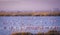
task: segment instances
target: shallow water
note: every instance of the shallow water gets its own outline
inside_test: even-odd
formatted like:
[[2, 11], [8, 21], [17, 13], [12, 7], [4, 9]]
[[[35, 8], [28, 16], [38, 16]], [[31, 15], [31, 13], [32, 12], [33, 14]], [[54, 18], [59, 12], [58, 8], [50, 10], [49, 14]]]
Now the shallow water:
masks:
[[10, 35], [12, 33], [10, 32], [15, 32], [16, 31], [21, 32], [21, 28], [25, 29], [24, 31], [23, 29], [23, 31], [35, 33], [40, 32], [45, 32], [51, 29], [40, 29], [42, 30], [38, 29], [40, 30], [36, 29], [28, 29], [26, 30], [26, 27], [40, 27], [44, 26], [42, 27], [47, 26], [60, 26], [60, 16], [0, 16], [0, 35]]

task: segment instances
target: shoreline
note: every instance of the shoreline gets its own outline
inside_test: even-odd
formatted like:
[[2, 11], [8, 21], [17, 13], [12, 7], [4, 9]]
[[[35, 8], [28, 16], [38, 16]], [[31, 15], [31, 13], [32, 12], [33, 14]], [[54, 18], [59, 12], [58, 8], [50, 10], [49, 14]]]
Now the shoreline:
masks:
[[0, 12], [0, 16], [60, 16], [60, 12]]

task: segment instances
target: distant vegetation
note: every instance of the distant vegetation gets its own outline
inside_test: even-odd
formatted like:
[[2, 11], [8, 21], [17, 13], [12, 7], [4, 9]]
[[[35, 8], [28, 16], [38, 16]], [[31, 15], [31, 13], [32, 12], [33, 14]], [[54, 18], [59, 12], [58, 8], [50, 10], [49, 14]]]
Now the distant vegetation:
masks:
[[60, 16], [60, 11], [56, 11], [58, 10], [54, 11], [40, 11], [32, 12], [34, 11], [30, 12], [25, 12], [27, 11], [23, 12], [21, 11], [13, 12], [8, 12], [4, 11], [6, 12], [2, 11], [0, 12], [0, 16]]
[[60, 35], [60, 32], [59, 32], [55, 30], [52, 30], [46, 33], [40, 33], [34, 34], [29, 32], [17, 33], [12, 33], [12, 35]]

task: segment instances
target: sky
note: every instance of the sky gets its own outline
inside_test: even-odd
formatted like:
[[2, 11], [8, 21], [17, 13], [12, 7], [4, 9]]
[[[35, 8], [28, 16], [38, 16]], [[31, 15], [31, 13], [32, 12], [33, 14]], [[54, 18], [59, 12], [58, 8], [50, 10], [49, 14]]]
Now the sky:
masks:
[[0, 0], [0, 10], [34, 10], [32, 11], [39, 10], [49, 10], [55, 8], [59, 8], [60, 10], [60, 0]]

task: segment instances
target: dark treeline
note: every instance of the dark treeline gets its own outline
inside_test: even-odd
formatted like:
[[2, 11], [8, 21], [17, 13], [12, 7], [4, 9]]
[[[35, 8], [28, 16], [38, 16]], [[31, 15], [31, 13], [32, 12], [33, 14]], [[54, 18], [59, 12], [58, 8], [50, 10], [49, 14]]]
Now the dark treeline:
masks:
[[60, 16], [60, 12], [0, 12], [0, 16]]
[[60, 32], [59, 32], [55, 30], [52, 30], [46, 33], [40, 33], [34, 34], [29, 32], [25, 33], [27, 32], [19, 33], [12, 33], [12, 35], [60, 35]]

